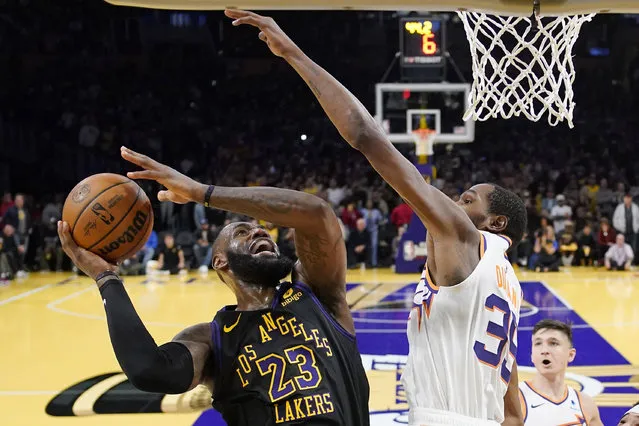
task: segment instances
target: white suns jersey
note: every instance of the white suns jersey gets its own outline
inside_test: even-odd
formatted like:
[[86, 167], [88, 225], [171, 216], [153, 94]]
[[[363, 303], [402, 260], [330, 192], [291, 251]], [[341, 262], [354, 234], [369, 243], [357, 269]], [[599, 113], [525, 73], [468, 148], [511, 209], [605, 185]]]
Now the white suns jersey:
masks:
[[568, 386], [566, 386], [565, 396], [558, 401], [553, 400], [535, 390], [529, 382], [519, 383], [520, 397], [525, 426], [547, 426], [570, 425], [587, 425], [587, 422], [579, 392]]
[[436, 409], [454, 413], [474, 419], [501, 422], [504, 418], [504, 399], [517, 349], [517, 329], [523, 294], [518, 280], [506, 255], [511, 241], [506, 237], [481, 231], [480, 247], [481, 260], [472, 273], [462, 282], [451, 287], [435, 286], [425, 268], [414, 296], [414, 306], [410, 314], [408, 324], [409, 355], [402, 379], [410, 408]]

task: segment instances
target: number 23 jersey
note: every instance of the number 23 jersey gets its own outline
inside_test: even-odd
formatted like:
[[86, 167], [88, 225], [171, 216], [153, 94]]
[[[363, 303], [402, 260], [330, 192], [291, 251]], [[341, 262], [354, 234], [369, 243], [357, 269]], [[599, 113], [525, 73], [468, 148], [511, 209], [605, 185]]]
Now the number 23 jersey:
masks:
[[277, 289], [271, 308], [254, 311], [236, 311], [233, 305], [219, 311], [211, 324], [214, 347], [212, 372], [214, 379], [213, 407], [221, 413], [229, 426], [290, 425], [294, 424], [367, 426], [369, 422], [368, 402], [369, 385], [354, 336], [341, 327], [306, 285], [285, 283]]
[[506, 237], [482, 231], [480, 241], [480, 261], [471, 274], [462, 282], [452, 287], [434, 286], [426, 266], [414, 296], [414, 305], [409, 317], [407, 333], [409, 342], [409, 354], [402, 378], [410, 408], [420, 408], [442, 410], [477, 419], [494, 421], [501, 423], [504, 419], [504, 398], [508, 385], [517, 350], [517, 327], [523, 294], [520, 285], [506, 256], [511, 241]]

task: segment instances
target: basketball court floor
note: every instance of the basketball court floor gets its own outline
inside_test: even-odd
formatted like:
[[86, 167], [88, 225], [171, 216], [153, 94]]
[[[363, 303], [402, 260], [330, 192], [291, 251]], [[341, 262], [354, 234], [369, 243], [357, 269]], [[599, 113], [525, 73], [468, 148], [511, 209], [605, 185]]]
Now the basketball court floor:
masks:
[[[0, 288], [0, 334], [3, 340], [0, 355], [0, 424], [5, 425], [194, 425], [224, 425], [210, 406], [210, 396], [200, 387], [184, 395], [147, 394], [135, 390], [121, 373], [110, 345], [101, 299], [95, 286], [86, 278], [73, 277], [67, 274], [31, 274], [28, 278]], [[520, 319], [518, 359], [521, 380], [530, 377], [531, 328], [537, 320], [548, 317], [573, 321], [577, 356], [569, 372], [570, 385], [594, 396], [599, 405], [604, 425], [616, 425], [625, 408], [639, 400], [639, 276], [632, 273], [611, 273], [590, 269], [573, 269], [565, 272], [544, 274], [519, 272], [526, 301]], [[371, 385], [370, 409], [372, 425], [400, 425], [406, 423], [406, 402], [399, 380], [407, 352], [405, 326], [418, 275], [398, 275], [387, 270], [357, 271], [348, 274], [348, 295], [356, 322], [359, 343]], [[126, 279], [128, 291], [139, 313], [158, 343], [164, 343], [186, 326], [211, 320], [221, 305], [233, 303], [232, 294], [211, 273], [205, 278], [197, 274], [184, 277], [166, 277], [160, 282], [139, 277]]]

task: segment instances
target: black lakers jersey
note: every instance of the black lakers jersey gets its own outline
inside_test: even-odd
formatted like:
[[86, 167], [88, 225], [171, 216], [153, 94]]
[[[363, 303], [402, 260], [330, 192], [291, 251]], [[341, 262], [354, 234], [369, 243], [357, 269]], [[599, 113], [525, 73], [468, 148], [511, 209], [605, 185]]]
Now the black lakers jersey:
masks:
[[213, 407], [221, 413], [229, 426], [303, 425], [324, 425], [357, 426], [369, 425], [368, 400], [369, 386], [354, 336], [344, 330], [327, 311], [308, 286], [300, 283], [284, 283], [277, 289], [271, 308], [254, 311], [236, 311], [235, 306], [225, 307], [217, 313], [211, 325], [214, 348], [212, 369], [214, 380]]

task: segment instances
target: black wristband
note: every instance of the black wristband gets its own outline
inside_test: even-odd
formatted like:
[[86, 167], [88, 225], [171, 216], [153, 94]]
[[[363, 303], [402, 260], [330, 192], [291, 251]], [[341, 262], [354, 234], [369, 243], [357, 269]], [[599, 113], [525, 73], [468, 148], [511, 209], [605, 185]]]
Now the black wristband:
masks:
[[204, 197], [204, 201], [203, 203], [206, 208], [210, 207], [209, 201], [212, 194], [215, 186], [213, 185], [209, 185]]

